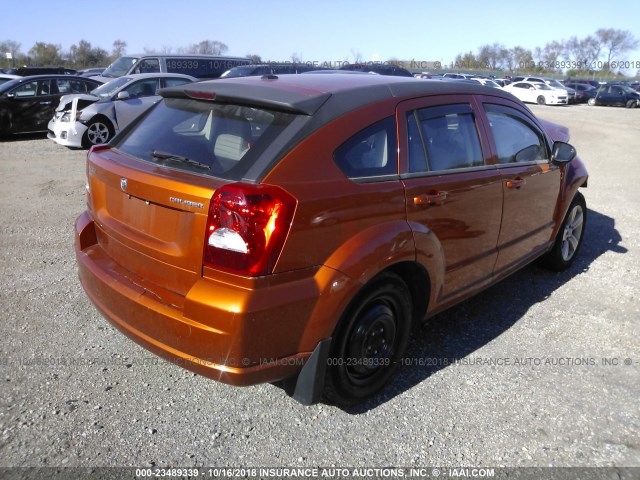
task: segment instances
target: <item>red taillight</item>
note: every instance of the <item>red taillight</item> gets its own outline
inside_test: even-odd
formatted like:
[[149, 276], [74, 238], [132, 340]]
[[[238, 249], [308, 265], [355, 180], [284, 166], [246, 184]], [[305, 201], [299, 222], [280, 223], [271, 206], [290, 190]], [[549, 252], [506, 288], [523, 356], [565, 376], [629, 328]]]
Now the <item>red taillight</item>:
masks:
[[218, 188], [211, 199], [208, 216], [203, 262], [207, 266], [247, 276], [258, 276], [271, 274], [283, 246], [291, 224], [296, 205], [296, 199], [277, 186], [235, 183]]

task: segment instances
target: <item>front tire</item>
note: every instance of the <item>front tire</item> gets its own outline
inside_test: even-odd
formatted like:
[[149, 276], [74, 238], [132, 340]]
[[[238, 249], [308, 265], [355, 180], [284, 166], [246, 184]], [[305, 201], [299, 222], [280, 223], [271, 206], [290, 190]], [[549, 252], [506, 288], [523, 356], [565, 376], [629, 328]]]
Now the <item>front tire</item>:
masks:
[[626, 108], [634, 108], [636, 105], [636, 101], [634, 100], [628, 100], [626, 104]]
[[588, 99], [587, 104], [590, 106], [595, 106], [596, 104], [596, 99], [592, 97]]
[[546, 100], [544, 96], [541, 95], [537, 97], [537, 104], [541, 105], [545, 105], [546, 104]]
[[83, 146], [87, 148], [92, 146], [106, 143], [113, 137], [114, 133], [113, 128], [109, 122], [100, 118], [91, 120], [83, 137]]
[[327, 400], [338, 405], [350, 405], [361, 401], [379, 390], [387, 383], [406, 349], [411, 329], [412, 312], [410, 292], [402, 279], [393, 273], [384, 273], [373, 279], [355, 298], [338, 324], [333, 337], [331, 352], [328, 359], [324, 393]]
[[576, 193], [556, 237], [552, 250], [548, 252], [544, 258], [545, 263], [547, 267], [555, 271], [563, 271], [570, 267], [575, 260], [582, 244], [586, 225], [587, 215], [586, 203], [582, 193]]

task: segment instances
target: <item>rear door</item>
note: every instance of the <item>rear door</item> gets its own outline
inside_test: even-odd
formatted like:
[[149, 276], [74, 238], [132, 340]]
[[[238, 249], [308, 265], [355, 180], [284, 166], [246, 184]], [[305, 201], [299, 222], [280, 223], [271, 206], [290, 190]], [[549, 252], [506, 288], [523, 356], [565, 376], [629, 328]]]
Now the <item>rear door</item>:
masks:
[[428, 255], [433, 235], [441, 250], [438, 254], [444, 256], [444, 284], [438, 287], [437, 304], [446, 303], [473, 291], [490, 281], [497, 254], [496, 248], [502, 213], [502, 188], [500, 171], [491, 162], [490, 151], [485, 134], [478, 126], [476, 109], [471, 96], [440, 96], [432, 98], [417, 99], [401, 103], [398, 108], [398, 118], [400, 137], [400, 154], [402, 177], [406, 190], [407, 217], [414, 231], [418, 254]]
[[494, 274], [500, 275], [515, 268], [538, 253], [547, 246], [552, 239], [555, 212], [561, 184], [561, 169], [550, 162], [550, 149], [543, 131], [534, 120], [522, 109], [507, 100], [494, 98], [484, 101], [484, 107], [490, 139], [502, 178], [504, 194], [504, 201], [502, 222], [498, 244], [498, 257]]

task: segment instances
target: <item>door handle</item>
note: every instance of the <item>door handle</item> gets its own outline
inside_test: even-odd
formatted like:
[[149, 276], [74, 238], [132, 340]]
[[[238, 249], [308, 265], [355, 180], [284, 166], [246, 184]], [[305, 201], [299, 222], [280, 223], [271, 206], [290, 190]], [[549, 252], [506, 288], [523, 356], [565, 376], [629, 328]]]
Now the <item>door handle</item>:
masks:
[[526, 183], [524, 179], [518, 176], [512, 179], [506, 181], [506, 187], [510, 189], [520, 189], [520, 187]]
[[38, 102], [42, 105], [49, 105], [53, 102], [49, 101], [44, 101], [46, 102]]
[[439, 206], [443, 205], [446, 198], [447, 198], [448, 192], [437, 192], [435, 193], [418, 195], [414, 197], [414, 205], [419, 206]]

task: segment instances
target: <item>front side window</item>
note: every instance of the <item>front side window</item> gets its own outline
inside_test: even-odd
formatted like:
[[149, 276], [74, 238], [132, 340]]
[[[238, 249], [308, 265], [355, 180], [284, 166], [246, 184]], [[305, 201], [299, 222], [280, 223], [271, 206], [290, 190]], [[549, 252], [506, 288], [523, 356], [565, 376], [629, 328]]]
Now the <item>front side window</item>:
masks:
[[368, 127], [354, 135], [336, 150], [334, 156], [335, 161], [348, 178], [355, 178], [373, 177], [397, 174], [396, 122], [394, 117], [389, 117]]
[[156, 95], [156, 91], [158, 90], [158, 78], [150, 78], [152, 79], [147, 79], [136, 82], [127, 87], [126, 90], [132, 98], [146, 97]]
[[27, 82], [21, 85], [12, 92], [15, 96], [19, 98], [36, 96], [36, 93], [38, 89], [38, 81], [33, 81], [31, 82]]
[[409, 168], [412, 173], [423, 171], [442, 171], [480, 166], [484, 164], [482, 151], [473, 113], [469, 104], [459, 104], [433, 107], [416, 110], [408, 113], [409, 150]]
[[543, 161], [548, 159], [546, 144], [543, 135], [521, 114], [516, 110], [505, 106], [488, 104], [485, 105], [491, 131], [498, 154], [498, 160], [500, 164], [506, 164], [539, 161]]
[[37, 80], [35, 81], [27, 82], [14, 89], [12, 93], [17, 97], [21, 98], [25, 97], [42, 96], [46, 96], [50, 94], [50, 80]]
[[148, 59], [144, 59], [139, 62], [135, 70], [136, 73], [160, 73], [160, 68], [159, 59], [155, 58], [150, 58]]

